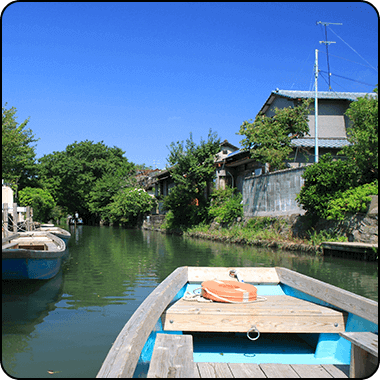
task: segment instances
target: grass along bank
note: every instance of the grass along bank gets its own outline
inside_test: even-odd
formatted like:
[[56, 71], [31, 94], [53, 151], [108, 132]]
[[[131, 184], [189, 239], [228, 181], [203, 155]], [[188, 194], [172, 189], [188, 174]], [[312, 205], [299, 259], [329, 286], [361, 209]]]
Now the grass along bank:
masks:
[[[283, 217], [256, 217], [247, 219], [243, 218], [237, 218], [237, 220], [229, 225], [214, 222], [210, 224], [203, 224], [180, 230], [186, 236], [224, 242], [251, 245], [288, 250], [299, 250], [318, 254], [322, 254], [321, 243], [325, 241], [348, 241], [347, 237], [342, 234], [327, 230], [316, 231], [311, 225], [311, 221], [307, 217], [295, 215]], [[164, 222], [160, 229], [167, 230], [167, 226]]]

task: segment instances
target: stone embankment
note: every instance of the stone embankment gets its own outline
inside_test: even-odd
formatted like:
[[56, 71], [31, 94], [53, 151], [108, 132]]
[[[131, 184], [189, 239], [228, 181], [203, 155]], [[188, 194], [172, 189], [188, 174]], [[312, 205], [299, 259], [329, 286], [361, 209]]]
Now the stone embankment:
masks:
[[[185, 233], [189, 236], [231, 243], [244, 244], [289, 250], [298, 250], [308, 252], [320, 252], [322, 247], [308, 244], [294, 242], [294, 240], [302, 241], [307, 239], [308, 233], [312, 230], [317, 234], [322, 231], [331, 236], [345, 236], [349, 242], [356, 242], [372, 244], [378, 244], [378, 196], [371, 196], [372, 200], [366, 213], [360, 213], [348, 216], [343, 221], [336, 221], [320, 219], [314, 223], [308, 217], [297, 214], [276, 217], [280, 222], [281, 228], [276, 231], [280, 235], [278, 240], [274, 241], [264, 240], [250, 240], [248, 241], [243, 238], [226, 236], [211, 232], [222, 227], [215, 223], [211, 225], [209, 232], [205, 232]], [[180, 233], [177, 231], [167, 231], [160, 228], [164, 220], [164, 215], [151, 215], [148, 219], [144, 221], [142, 228], [167, 233]], [[243, 218], [235, 223], [244, 227], [250, 218]]]

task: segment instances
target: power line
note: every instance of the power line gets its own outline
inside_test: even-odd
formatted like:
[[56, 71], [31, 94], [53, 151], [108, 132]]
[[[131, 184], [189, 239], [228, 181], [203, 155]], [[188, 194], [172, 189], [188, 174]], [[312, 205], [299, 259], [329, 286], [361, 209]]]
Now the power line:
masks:
[[335, 74], [329, 73], [325, 71], [320, 70], [320, 72], [323, 72], [329, 74], [329, 76], [333, 75], [337, 77], [339, 77], [344, 79], [349, 80], [362, 84], [375, 87], [377, 85], [370, 84], [363, 82], [359, 81], [349, 78]]
[[354, 49], [338, 35], [330, 28], [329, 29], [339, 38], [351, 49], [369, 65], [370, 65], [370, 67], [376, 71], [377, 71], [379, 70], [375, 68], [366, 60]]
[[[342, 57], [329, 53], [330, 55], [331, 56], [345, 60], [349, 61], [350, 62], [355, 63], [359, 65], [361, 65], [365, 67], [374, 68], [371, 66], [365, 65], [365, 64], [353, 61], [346, 58]], [[321, 52], [325, 54], [327, 53]]]

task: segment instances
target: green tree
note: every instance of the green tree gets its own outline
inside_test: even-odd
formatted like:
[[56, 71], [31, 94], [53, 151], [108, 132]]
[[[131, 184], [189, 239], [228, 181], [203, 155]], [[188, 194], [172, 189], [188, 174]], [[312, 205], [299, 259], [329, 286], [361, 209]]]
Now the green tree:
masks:
[[137, 222], [139, 217], [152, 210], [157, 204], [156, 200], [151, 196], [142, 188], [126, 188], [116, 193], [112, 198], [112, 202], [107, 207], [109, 211], [109, 217], [112, 222], [120, 222], [133, 227]]
[[170, 153], [168, 158], [168, 162], [171, 166], [169, 170], [176, 186], [170, 190], [169, 194], [164, 200], [164, 204], [165, 208], [173, 213], [173, 224], [177, 226], [187, 226], [196, 224], [207, 218], [208, 194], [208, 187], [215, 177], [214, 159], [220, 148], [220, 139], [210, 129], [207, 142], [201, 138], [199, 145], [194, 142], [191, 133], [185, 144], [183, 141], [170, 144]]
[[50, 193], [46, 190], [39, 188], [26, 187], [19, 191], [19, 202], [23, 207], [30, 206], [33, 208], [33, 220], [40, 222], [47, 222], [50, 218], [52, 216], [52, 212], [56, 205], [54, 199]]
[[130, 185], [130, 178], [135, 172], [135, 165], [129, 162], [120, 148], [107, 146], [102, 142], [95, 143], [89, 140], [77, 142], [67, 146], [65, 151], [53, 153], [42, 157], [39, 161], [39, 178], [44, 187], [50, 191], [57, 203], [65, 212], [72, 213], [78, 211], [80, 216], [86, 219], [91, 219], [95, 222], [99, 221], [106, 205], [110, 202], [113, 195], [121, 188]]
[[327, 218], [328, 214], [327, 211], [329, 202], [338, 197], [345, 191], [358, 185], [358, 169], [354, 162], [350, 160], [333, 160], [331, 153], [321, 156], [319, 162], [309, 166], [307, 166], [302, 176], [305, 180], [304, 184], [296, 198], [297, 202], [303, 205], [308, 214], [316, 217]]
[[12, 189], [16, 191], [32, 183], [36, 168], [35, 159], [35, 146], [30, 145], [38, 140], [33, 134], [31, 129], [26, 128], [30, 118], [18, 125], [16, 114], [17, 110], [15, 107], [7, 108], [7, 102], [2, 108], [2, 178], [6, 182], [12, 184]]
[[309, 132], [308, 119], [308, 112], [310, 100], [304, 100], [301, 104], [293, 108], [289, 107], [281, 109], [276, 108], [274, 117], [268, 117], [264, 115], [257, 115], [254, 121], [244, 121], [237, 134], [245, 136], [245, 138], [240, 142], [244, 148], [249, 149], [252, 158], [261, 163], [268, 163], [271, 171], [277, 170], [285, 168], [285, 161], [289, 156], [292, 151], [290, 144], [292, 139], [302, 137]]
[[[353, 160], [356, 164], [360, 172], [359, 182], [363, 184], [371, 182], [378, 178], [378, 98], [370, 97], [366, 95], [351, 103], [346, 113], [352, 122], [352, 126], [348, 130], [348, 139], [351, 145], [344, 147], [341, 153], [345, 155], [349, 160]], [[378, 92], [377, 86], [374, 92]]]

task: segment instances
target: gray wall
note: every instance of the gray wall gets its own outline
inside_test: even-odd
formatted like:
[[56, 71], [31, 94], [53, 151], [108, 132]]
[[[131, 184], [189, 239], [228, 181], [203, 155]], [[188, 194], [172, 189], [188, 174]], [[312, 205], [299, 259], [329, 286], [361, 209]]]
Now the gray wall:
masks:
[[295, 200], [296, 195], [299, 193], [305, 180], [301, 177], [306, 167], [300, 167], [298, 168], [282, 170], [277, 172], [248, 177], [243, 180], [243, 204], [245, 217], [262, 216], [274, 216], [296, 214], [304, 214], [305, 212], [298, 204]]

